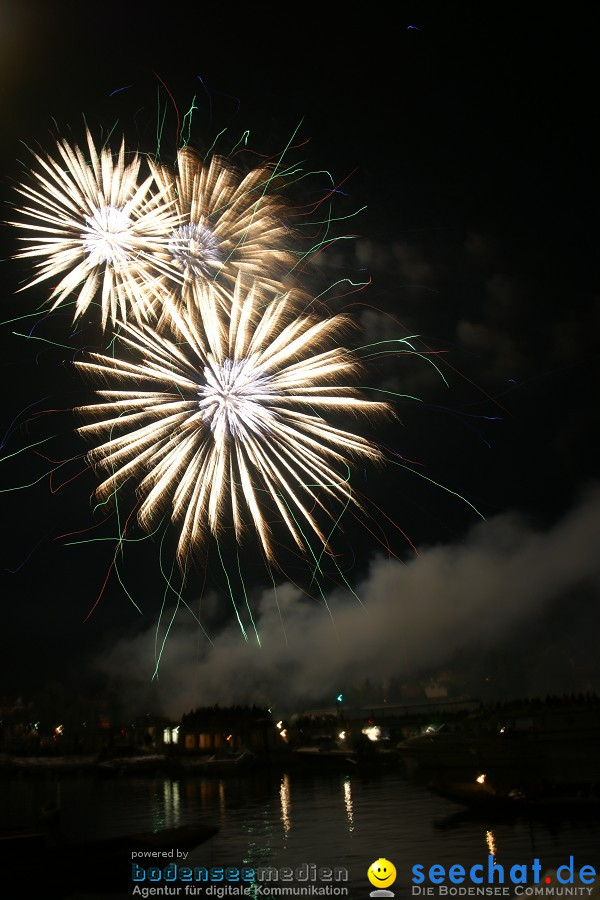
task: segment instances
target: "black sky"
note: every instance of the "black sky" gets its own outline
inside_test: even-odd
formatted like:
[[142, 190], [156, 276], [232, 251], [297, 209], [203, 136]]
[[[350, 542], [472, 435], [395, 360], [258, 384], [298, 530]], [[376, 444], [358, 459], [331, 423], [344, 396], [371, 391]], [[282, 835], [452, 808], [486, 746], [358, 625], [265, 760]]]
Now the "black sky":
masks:
[[[80, 141], [84, 119], [97, 135], [113, 128], [149, 153], [155, 149], [158, 108], [167, 111], [161, 149], [166, 158], [176, 147], [176, 115], [167, 88], [183, 116], [196, 96], [191, 142], [205, 148], [224, 127], [224, 149], [250, 128], [250, 147], [269, 156], [285, 147], [295, 129], [305, 145], [295, 153], [308, 170], [326, 168], [343, 187], [338, 209], [344, 212], [368, 206], [348, 227], [357, 237], [322, 254], [321, 276], [371, 280], [370, 286], [350, 300], [369, 338], [388, 336], [390, 312], [401, 324], [394, 335], [419, 334], [421, 345], [437, 350], [450, 387], [415, 362], [378, 364], [369, 375], [375, 383], [418, 395], [423, 402], [399, 404], [401, 426], [389, 427], [380, 437], [393, 452], [417, 461], [431, 478], [464, 495], [488, 520], [508, 511], [525, 515], [531, 530], [555, 527], [597, 478], [598, 353], [597, 192], [595, 131], [597, 28], [586, 6], [536, 15], [499, 5], [398, 3], [390, 12], [309, 7], [279, 10], [173, 5], [158, 15], [142, 3], [9, 2], [0, 7], [0, 67], [3, 137], [0, 147], [4, 219], [10, 219], [15, 187], [30, 159], [26, 146], [51, 150], [56, 131]], [[139, 619], [113, 579], [92, 618], [81, 624], [101, 587], [112, 555], [101, 547], [69, 548], [57, 536], [89, 525], [93, 475], [85, 473], [57, 494], [42, 476], [49, 466], [29, 451], [2, 463], [3, 556], [2, 676], [9, 691], [53, 673], [78, 670], [114, 642], [139, 632]], [[32, 420], [25, 407], [70, 409], [83, 390], [69, 365], [70, 351], [40, 346], [15, 334], [31, 326], [11, 323], [1, 329], [7, 456], [47, 434], [60, 435], [67, 453], [78, 452], [69, 411]], [[403, 470], [367, 475], [359, 488], [389, 512], [419, 547], [459, 546], [478, 519], [469, 507]], [[25, 261], [10, 260], [17, 247], [15, 231], [5, 226], [1, 236], [4, 321], [33, 312], [47, 297], [43, 285], [14, 296], [29, 271]], [[141, 553], [128, 573], [148, 605], [143, 628], [150, 627], [161, 601]], [[355, 581], [368, 581], [375, 546], [357, 537]], [[70, 331], [69, 317], [58, 315], [48, 328], [58, 341]], [[34, 488], [11, 490], [40, 478]]]

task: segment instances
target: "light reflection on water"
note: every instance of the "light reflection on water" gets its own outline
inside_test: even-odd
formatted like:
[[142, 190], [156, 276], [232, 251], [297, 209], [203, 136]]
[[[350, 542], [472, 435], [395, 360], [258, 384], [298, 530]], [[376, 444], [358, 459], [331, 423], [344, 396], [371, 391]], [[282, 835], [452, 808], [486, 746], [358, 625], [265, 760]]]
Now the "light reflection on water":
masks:
[[46, 803], [59, 804], [65, 831], [79, 837], [135, 833], [204, 821], [218, 825], [220, 831], [213, 839], [192, 851], [187, 861], [194, 865], [215, 866], [267, 865], [296, 867], [304, 863], [320, 866], [345, 866], [350, 872], [351, 896], [368, 896], [367, 867], [381, 856], [394, 862], [398, 875], [394, 890], [397, 897], [409, 896], [413, 864], [471, 865], [485, 861], [490, 852], [506, 868], [516, 863], [530, 865], [535, 857], [541, 860], [542, 870], [564, 864], [573, 854], [576, 865], [591, 864], [600, 870], [599, 823], [596, 819], [547, 821], [518, 817], [511, 819], [476, 818], [394, 772], [362, 777], [357, 773], [258, 772], [221, 778], [188, 777], [177, 781], [169, 778], [129, 778], [99, 779], [81, 776], [0, 779], [0, 807], [3, 827], [31, 824]]
[[290, 785], [290, 779], [287, 773], [281, 777], [280, 789], [281, 819], [284, 835], [284, 840], [287, 836], [291, 828], [291, 808]]
[[496, 849], [496, 843], [493, 831], [489, 829], [486, 833], [486, 840], [489, 854], [495, 857], [497, 856]]
[[354, 828], [354, 823], [352, 799], [352, 784], [350, 776], [346, 776], [343, 783], [344, 799], [348, 824], [348, 829], [351, 834]]

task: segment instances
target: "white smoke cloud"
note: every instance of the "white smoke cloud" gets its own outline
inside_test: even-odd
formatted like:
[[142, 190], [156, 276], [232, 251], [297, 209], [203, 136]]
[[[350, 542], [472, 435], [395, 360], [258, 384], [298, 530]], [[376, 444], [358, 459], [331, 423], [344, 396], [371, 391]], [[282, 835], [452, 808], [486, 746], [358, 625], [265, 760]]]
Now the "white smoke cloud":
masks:
[[[262, 593], [255, 616], [262, 646], [250, 632], [245, 641], [235, 621], [212, 637], [212, 646], [188, 617], [180, 616], [167, 638], [157, 680], [153, 685], [152, 702], [173, 717], [203, 704], [273, 702], [290, 710], [303, 698], [331, 693], [332, 700], [345, 686], [394, 676], [407, 677], [426, 666], [442, 666], [455, 652], [494, 644], [562, 599], [566, 604], [576, 591], [600, 584], [600, 554], [597, 547], [600, 518], [600, 489], [595, 486], [561, 522], [548, 529], [538, 529], [517, 514], [504, 514], [476, 526], [461, 543], [428, 547], [409, 565], [376, 557], [364, 582], [355, 587], [360, 600], [338, 589], [328, 597], [328, 609], [308, 602], [298, 589], [289, 584], [278, 585], [277, 604], [272, 590]], [[153, 628], [132, 640], [123, 640], [103, 661], [102, 668], [138, 687], [142, 697], [153, 667], [155, 633]]]

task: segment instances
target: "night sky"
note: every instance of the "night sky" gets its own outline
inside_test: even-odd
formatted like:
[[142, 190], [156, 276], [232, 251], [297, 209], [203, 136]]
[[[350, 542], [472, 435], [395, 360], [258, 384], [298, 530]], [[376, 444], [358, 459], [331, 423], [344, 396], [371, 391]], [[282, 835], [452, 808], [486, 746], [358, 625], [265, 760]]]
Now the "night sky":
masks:
[[[414, 336], [425, 357], [403, 356], [375, 360], [364, 373], [365, 384], [419, 398], [396, 402], [397, 420], [380, 425], [375, 437], [402, 466], [358, 470], [356, 484], [393, 549], [392, 558], [370, 532], [351, 522], [343, 533], [343, 574], [364, 605], [332, 583], [326, 595], [334, 615], [280, 576], [277, 611], [270, 581], [252, 547], [241, 550], [245, 582], [264, 638], [262, 651], [240, 634], [214, 553], [187, 586], [186, 601], [200, 614], [213, 642], [212, 648], [187, 614], [177, 615], [151, 702], [179, 712], [202, 701], [301, 698], [364, 679], [408, 678], [462, 661], [476, 689], [489, 664], [499, 693], [600, 689], [593, 634], [598, 625], [600, 499], [596, 439], [599, 389], [595, 107], [598, 30], [587, 8], [514, 14], [499, 5], [398, 3], [390, 13], [297, 7], [281, 10], [170, 6], [158, 17], [142, 3], [5, 2], [0, 5], [0, 72], [3, 137], [0, 147], [2, 219], [12, 220], [16, 183], [27, 176], [31, 148], [52, 153], [55, 134], [80, 143], [86, 122], [97, 139], [112, 129], [133, 149], [156, 152], [158, 120], [164, 118], [160, 150], [171, 161], [177, 148], [177, 127], [196, 98], [189, 143], [227, 153], [249, 129], [245, 166], [277, 155], [293, 139], [288, 158], [311, 175], [291, 187], [293, 203], [308, 206], [327, 191], [326, 169], [339, 187], [332, 200], [337, 234], [354, 236], [331, 245], [306, 268], [308, 289], [343, 279], [370, 284], [357, 293], [330, 292], [330, 310], [351, 312], [363, 329], [362, 342]], [[154, 635], [164, 593], [156, 541], [137, 544], [119, 569], [143, 616], [136, 611], [111, 568], [115, 541], [72, 546], [67, 535], [95, 525], [90, 500], [96, 477], [83, 466], [71, 408], [93, 397], [71, 365], [76, 351], [102, 343], [91, 314], [73, 329], [69, 309], [27, 319], [48, 299], [49, 282], [15, 294], [31, 276], [28, 261], [11, 259], [18, 248], [16, 228], [1, 228], [2, 279], [3, 459], [0, 474], [3, 531], [0, 693], [27, 692], [49, 678], [80, 679], [93, 671], [122, 679], [141, 698], [154, 669]], [[290, 557], [288, 570], [301, 583], [304, 576]], [[71, 459], [49, 479], [52, 461]], [[502, 671], [510, 658], [514, 680]]]

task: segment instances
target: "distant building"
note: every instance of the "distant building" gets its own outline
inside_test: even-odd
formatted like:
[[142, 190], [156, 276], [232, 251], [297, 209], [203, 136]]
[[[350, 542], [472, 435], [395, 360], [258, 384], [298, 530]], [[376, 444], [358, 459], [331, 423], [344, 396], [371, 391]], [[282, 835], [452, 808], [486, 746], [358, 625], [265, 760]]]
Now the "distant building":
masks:
[[423, 689], [425, 696], [428, 700], [440, 699], [444, 699], [448, 697], [448, 690], [446, 685], [438, 681], [432, 680], [424, 685]]
[[225, 707], [214, 706], [197, 709], [182, 717], [179, 741], [180, 748], [187, 752], [212, 752], [220, 750], [250, 750], [257, 753], [262, 753], [281, 748], [282, 741], [275, 724], [268, 710], [254, 706], [250, 707], [235, 706]]
[[179, 744], [180, 725], [162, 716], [146, 715], [137, 718], [129, 725], [120, 730], [121, 743], [136, 746], [141, 749], [162, 752]]

